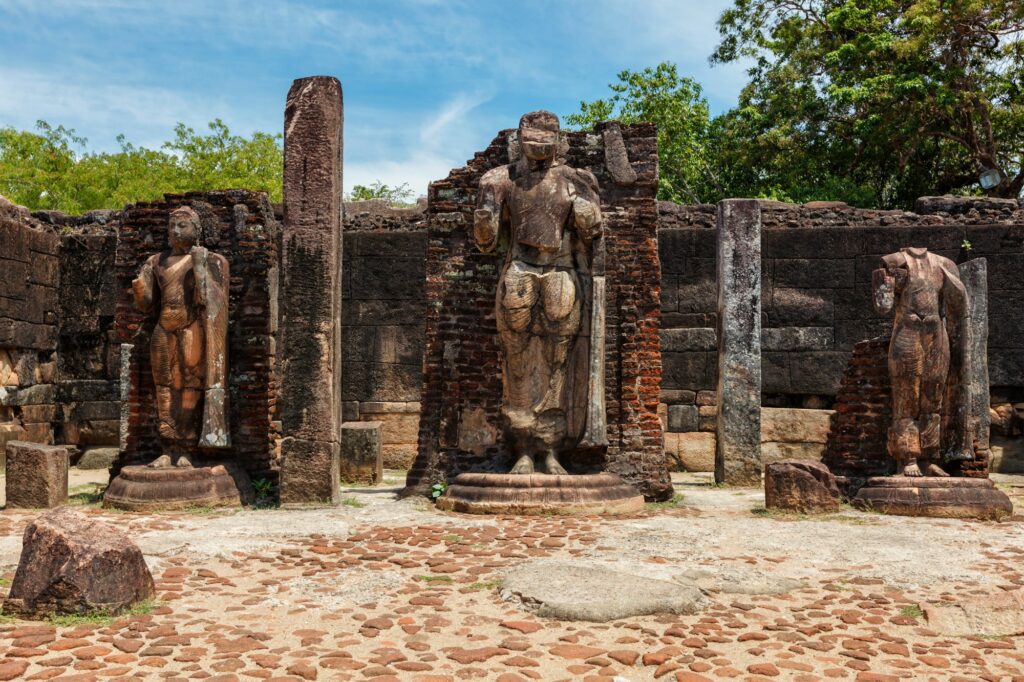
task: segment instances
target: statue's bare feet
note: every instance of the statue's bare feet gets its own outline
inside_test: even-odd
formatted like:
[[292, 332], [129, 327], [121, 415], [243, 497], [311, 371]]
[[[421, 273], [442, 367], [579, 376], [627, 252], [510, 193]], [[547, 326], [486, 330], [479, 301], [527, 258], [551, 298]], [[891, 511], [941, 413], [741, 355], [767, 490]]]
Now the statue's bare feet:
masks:
[[535, 471], [533, 459], [530, 455], [522, 455], [517, 461], [509, 473], [514, 475], [533, 474]]
[[181, 468], [192, 468], [192, 464], [188, 457], [184, 455], [180, 455], [175, 464], [176, 467]]
[[548, 474], [553, 475], [567, 475], [568, 473], [564, 467], [559, 462], [553, 453], [547, 453], [545, 460], [545, 467]]
[[928, 463], [925, 469], [925, 475], [929, 476], [938, 477], [949, 477], [949, 474], [936, 464], [934, 463]]
[[153, 468], [159, 468], [170, 467], [172, 463], [171, 459], [169, 455], [165, 454], [160, 456], [149, 464], [148, 467]]
[[915, 462], [910, 462], [904, 467], [903, 471], [903, 475], [909, 477], [922, 477], [923, 475], [917, 463]]

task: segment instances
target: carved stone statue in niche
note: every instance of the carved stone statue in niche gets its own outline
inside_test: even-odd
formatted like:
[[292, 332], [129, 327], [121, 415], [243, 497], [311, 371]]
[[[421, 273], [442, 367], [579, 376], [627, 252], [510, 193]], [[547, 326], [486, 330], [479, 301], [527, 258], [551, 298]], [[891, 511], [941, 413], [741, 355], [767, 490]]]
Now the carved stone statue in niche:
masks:
[[517, 134], [522, 156], [514, 162], [488, 171], [480, 181], [473, 236], [480, 251], [491, 252], [501, 243], [508, 246], [496, 294], [496, 320], [502, 349], [503, 377], [502, 426], [516, 459], [511, 474], [531, 474], [540, 463], [549, 474], [567, 474], [558, 457], [574, 448], [607, 445], [604, 393], [604, 261], [601, 236], [602, 220], [597, 180], [591, 172], [566, 166], [558, 154], [562, 143], [558, 118], [548, 111], [536, 111], [522, 116]]
[[199, 217], [190, 207], [182, 207], [171, 212], [168, 230], [169, 250], [150, 256], [132, 284], [135, 306], [144, 313], [157, 309], [158, 319], [151, 338], [151, 360], [160, 436], [164, 452], [151, 463], [150, 467], [192, 467], [190, 456], [198, 448], [230, 448], [226, 398], [229, 265], [224, 257], [196, 244], [200, 228]]
[[874, 306], [879, 314], [895, 312], [888, 361], [892, 387], [892, 421], [888, 435], [888, 451], [896, 462], [897, 473], [906, 476], [948, 476], [938, 463], [945, 461], [973, 459], [973, 446], [966, 418], [970, 360], [967, 294], [956, 265], [947, 258], [928, 252], [926, 248], [906, 248], [883, 257], [879, 268], [873, 272]]

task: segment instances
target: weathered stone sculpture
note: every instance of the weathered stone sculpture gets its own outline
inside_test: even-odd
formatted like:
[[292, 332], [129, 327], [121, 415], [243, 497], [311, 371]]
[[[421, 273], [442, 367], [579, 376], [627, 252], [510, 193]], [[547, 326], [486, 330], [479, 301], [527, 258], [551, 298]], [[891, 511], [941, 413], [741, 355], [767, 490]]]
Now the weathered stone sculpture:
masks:
[[601, 251], [601, 213], [597, 181], [591, 172], [565, 166], [559, 158], [560, 130], [556, 115], [539, 110], [522, 116], [519, 127], [519, 144], [523, 156], [516, 162], [490, 170], [481, 180], [474, 223], [474, 242], [485, 253], [496, 248], [507, 230], [509, 246], [496, 296], [496, 316], [503, 356], [503, 427], [516, 459], [511, 474], [532, 474], [540, 461], [548, 474], [566, 474], [558, 455], [575, 447], [607, 444], [604, 405], [603, 327], [604, 301], [603, 255]]
[[183, 207], [171, 212], [168, 231], [171, 250], [150, 256], [132, 284], [135, 306], [144, 312], [158, 310], [158, 319], [151, 338], [151, 358], [160, 436], [165, 451], [149, 466], [192, 466], [189, 454], [197, 445], [202, 448], [228, 448], [230, 444], [226, 405], [227, 341], [229, 267], [225, 258], [196, 244], [200, 223], [198, 216], [191, 208]]
[[[929, 252], [924, 248], [905, 248], [882, 258], [881, 267], [873, 273], [875, 310], [883, 315], [894, 311], [895, 318], [889, 349], [889, 367], [892, 389], [892, 421], [888, 435], [888, 451], [896, 463], [898, 473], [907, 476], [948, 476], [938, 463], [944, 460], [973, 460], [973, 452], [964, 418], [956, 418], [956, 404], [965, 405], [969, 380], [969, 328], [966, 322], [968, 307], [967, 295], [955, 264], [947, 258]], [[950, 376], [951, 349], [959, 361], [953, 364], [962, 372], [962, 376]]]
[[978, 376], [978, 371], [984, 372], [984, 343], [974, 344], [971, 334], [983, 332], [972, 318], [972, 309], [984, 317], [984, 306], [972, 306], [958, 267], [952, 261], [921, 248], [906, 248], [882, 258], [881, 267], [873, 272], [874, 305], [877, 312], [887, 314], [894, 311], [894, 323], [888, 349], [888, 368], [891, 387], [891, 421], [888, 431], [887, 450], [896, 467], [896, 476], [873, 476], [856, 492], [855, 506], [890, 514], [960, 518], [998, 518], [1012, 513], [1013, 506], [1006, 494], [998, 490], [988, 478], [961, 476], [952, 477], [939, 463], [963, 463], [975, 459], [976, 446], [985, 447], [987, 440], [979, 439], [979, 410], [987, 410], [987, 389], [983, 400], [977, 399], [979, 385], [987, 385], [987, 376]]
[[243, 470], [235, 462], [192, 462], [231, 448], [226, 390], [229, 269], [226, 258], [197, 245], [201, 224], [198, 215], [190, 207], [180, 207], [170, 213], [168, 233], [169, 249], [148, 258], [132, 283], [133, 302], [140, 311], [157, 313], [149, 345], [161, 454], [147, 466], [124, 466], [111, 482], [104, 495], [105, 506], [138, 511], [185, 508], [195, 506], [235, 506], [252, 498], [252, 486]]

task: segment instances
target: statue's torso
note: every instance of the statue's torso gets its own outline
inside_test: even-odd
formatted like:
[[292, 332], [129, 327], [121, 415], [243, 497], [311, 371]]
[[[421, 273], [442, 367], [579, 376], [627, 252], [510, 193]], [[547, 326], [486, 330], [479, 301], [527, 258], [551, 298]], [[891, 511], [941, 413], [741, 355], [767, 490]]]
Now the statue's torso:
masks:
[[552, 265], [572, 267], [571, 240], [566, 238], [565, 229], [572, 206], [570, 188], [572, 183], [565, 166], [554, 166], [541, 171], [533, 171], [520, 175], [513, 182], [509, 203], [515, 259], [535, 265]]
[[161, 300], [161, 306], [159, 314], [159, 323], [166, 331], [174, 331], [186, 327], [195, 321], [195, 312], [193, 303], [195, 281], [192, 254], [177, 254], [158, 259], [154, 269], [159, 285]]
[[941, 294], [944, 279], [942, 269], [926, 251], [923, 255], [914, 255], [906, 250], [906, 258], [907, 280], [901, 295], [899, 310], [905, 314], [910, 314], [920, 319], [941, 316]]

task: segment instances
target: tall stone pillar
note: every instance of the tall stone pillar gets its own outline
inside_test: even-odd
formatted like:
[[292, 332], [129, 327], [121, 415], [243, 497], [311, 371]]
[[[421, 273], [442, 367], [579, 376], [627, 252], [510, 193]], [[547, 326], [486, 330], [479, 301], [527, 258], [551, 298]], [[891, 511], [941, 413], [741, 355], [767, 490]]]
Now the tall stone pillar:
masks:
[[281, 381], [279, 405], [282, 431], [280, 500], [283, 505], [327, 503], [336, 504], [340, 502], [339, 459], [341, 421], [341, 318], [343, 102], [341, 84], [334, 77], [310, 77], [296, 80], [289, 91], [285, 109], [284, 152], [284, 217], [280, 297], [281, 325], [280, 375]]
[[742, 486], [755, 486], [760, 484], [763, 465], [760, 446], [761, 352], [761, 210], [758, 200], [732, 199], [718, 202], [717, 222], [718, 344], [718, 367], [717, 400], [718, 404], [715, 479], [717, 483]]
[[989, 446], [990, 420], [989, 410], [990, 392], [987, 352], [988, 329], [987, 262], [984, 258], [977, 258], [958, 265], [961, 280], [965, 287], [968, 299], [968, 311], [970, 335], [970, 342], [967, 352], [969, 365], [961, 380], [969, 382], [966, 426], [972, 431], [976, 455], [988, 456]]

